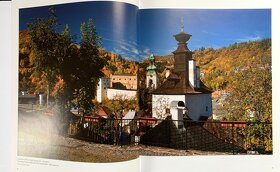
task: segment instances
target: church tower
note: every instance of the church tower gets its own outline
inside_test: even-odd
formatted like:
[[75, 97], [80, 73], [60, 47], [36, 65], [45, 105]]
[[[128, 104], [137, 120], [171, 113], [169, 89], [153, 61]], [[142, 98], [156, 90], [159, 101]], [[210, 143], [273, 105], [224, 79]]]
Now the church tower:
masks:
[[192, 52], [188, 49], [186, 41], [187, 42], [190, 38], [192, 36], [183, 32], [179, 32], [181, 33], [174, 35], [174, 36], [177, 42], [178, 40], [178, 45], [177, 49], [173, 52], [174, 56], [174, 72], [179, 72], [186, 71], [187, 68], [188, 70], [188, 61], [192, 59]]
[[[160, 114], [164, 113], [166, 109], [170, 109], [172, 119], [177, 120], [183, 120], [183, 114], [187, 112], [186, 116], [195, 121], [208, 119], [207, 118], [212, 115], [212, 100], [211, 95], [212, 91], [208, 88], [204, 84], [200, 79], [200, 68], [196, 65], [196, 61], [192, 57], [192, 53], [187, 46], [187, 43], [191, 36], [183, 31], [183, 24], [180, 32], [174, 36], [177, 42], [178, 42], [178, 46], [174, 52], [173, 50], [174, 58], [174, 68], [171, 70], [169, 75], [164, 82], [160, 85], [156, 89], [152, 91], [152, 113], [153, 117], [157, 118], [161, 118]], [[182, 124], [176, 123], [177, 128], [182, 127]], [[183, 112], [185, 108], [187, 111]]]
[[159, 81], [158, 76], [156, 70], [155, 62], [155, 58], [153, 54], [151, 56], [150, 54], [149, 61], [149, 66], [145, 69], [147, 70], [146, 77], [146, 86], [147, 88], [156, 89], [158, 85], [158, 79]]

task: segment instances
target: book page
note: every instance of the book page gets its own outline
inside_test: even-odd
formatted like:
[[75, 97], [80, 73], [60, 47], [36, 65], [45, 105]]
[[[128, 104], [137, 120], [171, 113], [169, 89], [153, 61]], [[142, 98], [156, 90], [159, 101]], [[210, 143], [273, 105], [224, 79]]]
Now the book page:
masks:
[[[59, 171], [63, 170], [74, 171], [80, 170], [87, 171], [153, 171], [182, 170], [187, 168], [198, 171], [220, 171], [224, 169], [237, 170], [271, 171], [279, 169], [278, 124], [279, 119], [274, 112], [278, 112], [277, 99], [279, 81], [277, 77], [279, 60], [277, 58], [279, 41], [273, 38], [279, 34], [275, 20], [277, 13], [275, 2], [260, 1], [256, 2], [192, 1], [145, 1], [92, 1], [88, 2], [76, 1], [52, 1], [48, 2], [22, 1], [18, 0], [13, 3], [13, 47], [11, 71], [11, 93], [13, 97], [13, 104], [18, 107], [11, 109], [15, 119], [14, 128], [20, 129], [13, 134], [17, 150], [18, 171], [46, 170]], [[266, 93], [261, 96], [267, 98], [268, 108], [264, 108], [265, 114], [270, 114], [269, 118], [261, 118], [254, 109], [246, 109], [246, 118], [235, 118], [220, 111], [217, 105], [232, 94], [225, 88], [239, 88], [238, 82], [232, 82], [233, 78], [238, 81], [244, 81], [239, 74], [252, 74], [256, 68], [263, 76], [248, 75], [253, 81], [243, 85], [243, 89], [252, 90], [260, 94], [256, 88], [268, 88]], [[39, 47], [40, 39], [35, 39], [41, 32], [34, 27], [38, 18], [50, 19], [50, 5], [54, 6], [55, 15], [58, 21], [49, 33], [50, 37], [43, 37], [48, 34], [41, 34], [42, 39], [49, 43]], [[80, 87], [67, 87], [67, 82], [75, 86], [88, 81], [78, 79], [89, 75], [91, 71], [102, 79], [84, 88], [94, 89], [92, 85], [96, 86], [95, 97], [90, 102], [94, 107], [82, 102], [87, 98]], [[99, 62], [90, 64], [94, 46], [88, 44], [87, 40], [95, 41], [101, 36], [101, 44], [98, 50], [100, 56], [107, 62], [102, 70], [103, 75], [98, 75], [99, 70], [94, 70], [103, 65]], [[58, 107], [65, 97], [71, 97], [63, 106], [71, 111], [63, 119], [54, 115], [61, 113]], [[26, 32], [29, 23], [29, 29], [34, 32], [32, 45]], [[92, 36], [91, 18], [97, 33], [97, 37]], [[70, 79], [66, 77], [68, 66], [71, 70]], [[79, 57], [75, 60], [67, 62], [67, 57]], [[45, 61], [46, 57], [55, 57], [53, 61]], [[71, 36], [71, 43], [67, 42], [67, 35]], [[67, 89], [71, 90], [71, 95], [65, 93]], [[261, 119], [261, 123], [256, 122], [257, 117]], [[54, 71], [47, 75], [42, 72]], [[36, 58], [42, 58], [38, 64]], [[36, 72], [31, 71], [37, 66]], [[258, 47], [263, 47], [260, 53]], [[88, 58], [88, 63], [82, 60]], [[255, 130], [258, 126], [262, 130]], [[62, 121], [68, 121], [67, 125]], [[273, 121], [271, 125], [271, 114]]]
[[11, 56], [11, 18], [12, 20], [11, 11], [11, 2], [4, 2], [0, 1], [0, 21], [1, 25], [0, 30], [0, 77], [3, 81], [0, 85], [1, 104], [0, 106], [2, 110], [1, 113], [2, 119], [0, 122], [0, 146], [1, 144], [0, 152], [2, 152], [0, 156], [0, 171], [8, 171], [17, 170], [13, 166], [14, 162], [14, 157], [16, 149], [15, 143], [13, 143], [16, 128], [12, 125], [16, 120], [10, 115], [13, 108], [11, 101], [11, 91], [12, 93], [11, 86], [11, 70], [12, 72], [11, 65], [12, 67]]
[[[18, 99], [14, 99], [14, 103], [19, 106], [13, 110], [18, 120], [17, 155], [18, 171], [50, 170], [55, 171], [65, 170], [70, 171], [80, 170], [85, 171], [139, 171], [139, 162], [137, 150], [131, 149], [123, 140], [128, 137], [121, 132], [125, 126], [116, 116], [119, 107], [115, 106], [105, 109], [99, 100], [99, 89], [105, 90], [108, 86], [106, 80], [113, 74], [117, 74], [118, 69], [127, 57], [138, 59], [137, 42], [137, 1], [102, 1], [78, 2], [70, 1], [66, 3], [62, 1], [48, 2], [14, 1], [13, 6], [13, 38], [14, 56], [19, 58], [13, 59], [14, 74], [13, 87], [14, 92], [19, 92]], [[79, 86], [69, 92], [78, 92], [71, 96], [63, 106], [59, 105], [67, 95], [66, 90], [75, 85]], [[87, 96], [78, 101], [86, 89], [93, 89], [86, 94], [97, 96], [89, 99], [89, 103], [81, 104]], [[107, 112], [101, 117], [108, 122], [102, 126], [95, 122], [100, 111]], [[39, 57], [50, 59], [49, 55], [58, 51], [61, 53], [52, 56], [52, 60], [48, 62], [40, 62]], [[57, 65], [48, 69], [50, 73], [44, 70], [48, 68], [47, 63]], [[64, 43], [68, 44], [62, 51], [58, 50]], [[102, 82], [99, 86], [97, 77], [101, 78]], [[63, 35], [69, 35], [68, 43]], [[131, 74], [132, 79], [136, 73], [135, 69]], [[112, 67], [109, 69], [102, 68], [106, 65]], [[136, 90], [127, 90], [136, 94]], [[38, 63], [43, 65], [36, 69]], [[63, 61], [57, 60], [63, 56]], [[87, 85], [82, 89], [82, 83]], [[68, 108], [68, 112], [61, 109]], [[54, 77], [50, 78], [53, 71]], [[61, 100], [56, 99], [60, 95]], [[86, 76], [83, 81], [79, 80]], [[93, 55], [97, 52], [99, 56]], [[47, 78], [51, 80], [42, 81]], [[49, 84], [54, 81], [54, 85]], [[94, 105], [90, 105], [92, 100]]]
[[[139, 3], [140, 8], [139, 13], [140, 23], [140, 45], [148, 47], [151, 52], [156, 56], [167, 59], [172, 57], [176, 58], [180, 46], [175, 39], [177, 35], [192, 35], [188, 37], [186, 47], [194, 53], [195, 59], [204, 77], [203, 81], [206, 85], [211, 87], [207, 80], [207, 75], [212, 75], [208, 71], [211, 64], [215, 64], [215, 68], [222, 70], [223, 66], [218, 66], [218, 62], [224, 65], [235, 64], [225, 59], [231, 57], [229, 47], [235, 44], [245, 46], [244, 42], [250, 43], [257, 42], [267, 38], [272, 40], [274, 46], [280, 42], [274, 38], [278, 34], [279, 24], [276, 23], [275, 19], [277, 15], [276, 2], [254, 1], [255, 2], [227, 1], [164, 1], [152, 1], [144, 0]], [[141, 156], [141, 171], [170, 171], [175, 170], [216, 171], [242, 171], [246, 170], [255, 171], [277, 171], [279, 158], [279, 148], [276, 143], [279, 136], [277, 121], [279, 121], [277, 113], [279, 110], [277, 105], [279, 101], [277, 100], [279, 80], [275, 74], [280, 72], [274, 67], [272, 69], [272, 86], [273, 94], [272, 99], [273, 109], [272, 113], [273, 125], [273, 153], [269, 155], [248, 155], [250, 151], [245, 154], [239, 153], [233, 155], [216, 152], [207, 151], [197, 152], [197, 150], [205, 150], [211, 147], [209, 143], [208, 148], [197, 147], [191, 144], [191, 136], [196, 140], [206, 141], [210, 138], [205, 135], [197, 136], [191, 127], [188, 128], [188, 132], [184, 139], [176, 138], [174, 133], [170, 132], [170, 137], [173, 139], [169, 143], [154, 134], [157, 139], [148, 139], [153, 144], [168, 143], [169, 147], [174, 140], [174, 147], [180, 145], [181, 139], [185, 146], [181, 146], [185, 151], [186, 156]], [[208, 59], [207, 55], [207, 51], [215, 51], [215, 54], [210, 55], [214, 58], [220, 56], [219, 52], [228, 49], [228, 51], [223, 59], [216, 59], [217, 64]], [[280, 52], [272, 48], [269, 57], [272, 61], [272, 66], [279, 65], [279, 59], [274, 55]], [[219, 116], [226, 115], [223, 113], [219, 114], [213, 101], [213, 118], [220, 121]], [[212, 99], [220, 101], [216, 96], [212, 92]], [[222, 86], [219, 88], [214, 86], [212, 89], [217, 90], [226, 88]], [[174, 68], [179, 67], [175, 60]], [[242, 63], [242, 59], [237, 58], [240, 64]], [[205, 65], [202, 60], [209, 60]], [[177, 96], [177, 100], [185, 101]], [[221, 73], [215, 77], [222, 77]], [[165, 93], [165, 97], [172, 97]], [[253, 62], [249, 66], [254, 67]], [[245, 81], [239, 80], [240, 84]], [[163, 93], [164, 89], [160, 92], [156, 94]], [[245, 54], [241, 57], [247, 58]], [[215, 81], [213, 77], [210, 82]], [[222, 127], [224, 132], [227, 129]], [[212, 141], [211, 144], [217, 144]], [[230, 78], [234, 78], [233, 74]], [[195, 143], [200, 144], [200, 142]]]

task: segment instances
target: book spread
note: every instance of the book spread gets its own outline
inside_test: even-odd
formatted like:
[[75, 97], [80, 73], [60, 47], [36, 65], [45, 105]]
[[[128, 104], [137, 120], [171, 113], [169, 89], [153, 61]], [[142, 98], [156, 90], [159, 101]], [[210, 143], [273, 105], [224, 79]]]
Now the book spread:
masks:
[[[12, 99], [17, 108], [13, 108], [16, 120], [16, 137], [17, 171], [91, 171], [161, 171], [190, 168], [199, 171], [205, 171], [206, 167], [201, 164], [210, 164], [209, 169], [217, 170], [217, 166], [231, 162], [245, 161], [241, 168], [251, 169], [251, 165], [258, 161], [270, 162], [259, 169], [270, 169], [275, 167], [272, 125], [272, 16], [271, 5], [242, 8], [219, 5], [217, 9], [212, 3], [205, 7], [196, 2], [192, 5], [190, 0], [188, 5], [181, 0], [164, 2], [154, 1], [61, 1], [40, 2], [16, 0], [12, 2], [13, 64], [14, 68], [12, 89], [18, 94]], [[231, 164], [233, 170], [238, 169]]]

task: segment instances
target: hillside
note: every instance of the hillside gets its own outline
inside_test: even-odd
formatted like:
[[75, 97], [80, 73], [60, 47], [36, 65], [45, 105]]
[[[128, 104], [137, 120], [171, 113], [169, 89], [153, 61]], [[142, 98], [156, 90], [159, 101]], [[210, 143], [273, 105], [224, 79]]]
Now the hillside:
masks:
[[101, 57], [107, 61], [107, 63], [105, 67], [103, 68], [103, 72], [106, 76], [110, 76], [112, 74], [124, 74], [122, 73], [136, 74], [139, 67], [138, 64], [138, 62], [129, 60], [117, 54], [112, 53], [107, 51], [103, 49], [100, 49], [100, 53]]
[[[32, 73], [33, 73], [34, 53], [31, 51], [30, 38], [28, 31], [21, 31], [19, 34], [19, 90], [27, 90], [33, 92], [37, 90], [41, 90], [42, 83], [40, 83], [40, 79], [33, 76]], [[109, 76], [108, 77], [112, 74], [136, 74], [138, 70], [139, 71], [139, 75], [143, 76], [141, 78], [145, 77], [145, 68], [139, 69], [139, 62], [129, 60], [117, 54], [112, 53], [107, 51], [103, 49], [99, 49], [99, 51], [101, 58], [105, 59], [107, 63], [105, 67], [102, 70], [105, 76]], [[78, 44], [76, 46], [79, 48]]]
[[[213, 114], [220, 119], [232, 121], [247, 120], [272, 122], [272, 83], [271, 60], [272, 59], [271, 52], [271, 39], [264, 39], [258, 41], [238, 43], [220, 49], [202, 48], [193, 52], [193, 56], [201, 70], [201, 78], [204, 83], [214, 91], [213, 98]], [[169, 56], [165, 56], [165, 58], [160, 57], [157, 61], [159, 63], [161, 59], [165, 62], [166, 58], [172, 58]], [[168, 63], [168, 66], [172, 66], [172, 63]]]
[[[271, 64], [271, 39], [263, 39], [263, 40], [251, 42], [237, 43], [220, 49], [202, 48], [193, 52], [193, 58], [196, 60], [197, 64], [201, 69], [202, 79], [205, 84], [213, 90], [222, 90], [229, 89], [235, 75], [242, 71], [245, 71], [250, 68], [254, 68], [261, 69], [270, 68]], [[100, 49], [100, 56], [108, 62], [103, 69], [103, 73], [107, 76], [114, 74], [121, 74], [125, 73], [134, 74], [138, 73], [140, 80], [144, 81], [145, 79], [146, 68], [149, 62], [146, 57], [142, 62], [132, 61], [125, 58], [117, 54], [112, 53], [102, 49]], [[24, 31], [19, 34], [19, 47], [20, 55], [19, 59], [20, 81], [20, 87], [26, 89], [31, 85], [30, 81], [33, 59], [32, 53], [30, 50], [30, 38], [27, 32]], [[156, 56], [156, 62], [161, 83], [164, 79], [165, 67], [173, 67], [173, 55], [168, 55], [166, 56]]]
[[[196, 61], [197, 66], [199, 66], [201, 70], [201, 74], [202, 80], [205, 84], [213, 90], [221, 90], [228, 89], [233, 81], [234, 76], [240, 72], [248, 70], [250, 68], [262, 69], [266, 69], [271, 67], [271, 39], [262, 39], [264, 40], [250, 42], [236, 43], [227, 47], [222, 48], [218, 49], [208, 48], [202, 48], [193, 52], [193, 57]], [[172, 60], [173, 56], [167, 55], [169, 56], [164, 56], [156, 57], [156, 62], [160, 64], [167, 62], [167, 66], [172, 66]]]
[[193, 57], [197, 61], [197, 65], [201, 67], [201, 71], [203, 74], [203, 80], [207, 86], [214, 90], [227, 89], [233, 81], [234, 76], [239, 72], [248, 70], [250, 68], [255, 68], [260, 70], [266, 68], [271, 68], [271, 39], [264, 39], [260, 41], [236, 43], [227, 47], [215, 50], [213, 49], [205, 49], [203, 48], [194, 52]]

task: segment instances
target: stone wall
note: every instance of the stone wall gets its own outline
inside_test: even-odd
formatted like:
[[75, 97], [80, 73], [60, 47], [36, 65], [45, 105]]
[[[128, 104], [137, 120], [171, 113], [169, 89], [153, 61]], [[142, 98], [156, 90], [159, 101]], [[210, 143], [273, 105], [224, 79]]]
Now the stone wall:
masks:
[[141, 136], [140, 140], [140, 144], [152, 145], [157, 146], [170, 147], [170, 142], [171, 140], [170, 135], [171, 137], [170, 130], [170, 122], [172, 121], [166, 120], [165, 120], [153, 128], [148, 130], [143, 136]]

